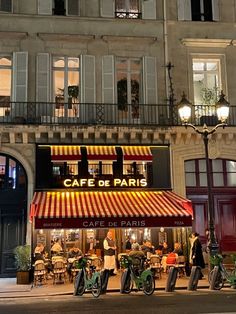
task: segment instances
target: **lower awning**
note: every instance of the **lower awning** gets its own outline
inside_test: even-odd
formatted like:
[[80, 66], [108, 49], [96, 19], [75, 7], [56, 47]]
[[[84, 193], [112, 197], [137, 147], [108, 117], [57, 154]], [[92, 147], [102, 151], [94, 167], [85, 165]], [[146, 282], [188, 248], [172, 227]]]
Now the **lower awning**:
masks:
[[35, 192], [31, 206], [31, 218], [34, 218], [34, 229], [74, 228], [132, 228], [155, 227], [183, 227], [192, 225], [192, 208], [191, 201], [181, 197], [170, 191], [135, 191], [131, 192], [121, 191], [83, 191], [79, 192]]

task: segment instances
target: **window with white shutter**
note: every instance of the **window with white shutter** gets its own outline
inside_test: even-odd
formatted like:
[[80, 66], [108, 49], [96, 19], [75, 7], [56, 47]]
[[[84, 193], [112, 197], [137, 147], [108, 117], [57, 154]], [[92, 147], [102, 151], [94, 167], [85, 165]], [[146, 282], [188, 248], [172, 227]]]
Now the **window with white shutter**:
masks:
[[178, 20], [183, 20], [202, 21], [218, 21], [219, 19], [219, 0], [179, 0], [177, 1], [178, 9]]
[[79, 14], [79, 8], [80, 0], [50, 0], [53, 1], [53, 7], [52, 12], [53, 10], [53, 15], [67, 15], [78, 16]]

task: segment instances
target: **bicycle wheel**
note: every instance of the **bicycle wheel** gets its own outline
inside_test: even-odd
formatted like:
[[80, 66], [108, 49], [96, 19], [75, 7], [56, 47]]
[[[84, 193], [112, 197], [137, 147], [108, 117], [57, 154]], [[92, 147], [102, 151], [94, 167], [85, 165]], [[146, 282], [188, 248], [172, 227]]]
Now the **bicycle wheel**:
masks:
[[132, 280], [131, 278], [131, 274], [129, 273], [124, 272], [122, 275], [122, 281], [125, 280], [125, 283], [124, 281], [123, 286], [122, 293], [128, 294], [131, 293], [133, 286]]
[[155, 289], [155, 281], [153, 276], [152, 275], [148, 275], [144, 282], [143, 283], [143, 292], [147, 295], [152, 295]]
[[85, 283], [84, 276], [83, 272], [79, 272], [77, 276], [76, 277], [74, 287], [74, 295], [77, 295], [82, 296], [84, 294], [85, 288]]
[[101, 276], [98, 276], [95, 280], [95, 281], [92, 287], [92, 295], [96, 298], [100, 296], [102, 288], [102, 285]]
[[[217, 273], [215, 282], [214, 287], [215, 290], [219, 290], [222, 289], [223, 285], [224, 287], [224, 280], [220, 271], [217, 272]], [[213, 278], [213, 274], [214, 274], [213, 270], [209, 273], [208, 278], [208, 280], [210, 284], [211, 285]]]

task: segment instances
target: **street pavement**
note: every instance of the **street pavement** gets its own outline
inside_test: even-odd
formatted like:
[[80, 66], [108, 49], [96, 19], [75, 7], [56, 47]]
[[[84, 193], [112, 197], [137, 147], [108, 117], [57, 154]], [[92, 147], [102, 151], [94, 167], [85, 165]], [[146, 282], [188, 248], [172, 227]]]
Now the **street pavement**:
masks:
[[[67, 280], [64, 284], [53, 284], [52, 279], [47, 280], [47, 284], [35, 286], [33, 284], [27, 285], [20, 285], [16, 284], [16, 278], [0, 278], [0, 299], [5, 298], [13, 298], [41, 296], [69, 295], [73, 295], [74, 288], [72, 283]], [[120, 282], [121, 272], [118, 272], [117, 276], [113, 276], [109, 278], [108, 287], [108, 292], [120, 292]], [[176, 285], [176, 290], [187, 290], [188, 285], [189, 277], [183, 277], [177, 278]], [[164, 291], [166, 286], [167, 276], [166, 274], [163, 274], [161, 279], [156, 279], [156, 291]], [[209, 287], [209, 284], [206, 278], [207, 274], [204, 279], [198, 281], [198, 289], [205, 289]]]

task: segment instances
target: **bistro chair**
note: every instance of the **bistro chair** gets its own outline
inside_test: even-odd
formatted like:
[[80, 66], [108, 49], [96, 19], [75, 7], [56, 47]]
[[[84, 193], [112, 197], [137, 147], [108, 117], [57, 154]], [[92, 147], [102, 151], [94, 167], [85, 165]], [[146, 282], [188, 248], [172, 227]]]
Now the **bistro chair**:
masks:
[[96, 271], [100, 271], [102, 268], [102, 259], [98, 257], [91, 259], [91, 265], [96, 267]]
[[161, 264], [161, 260], [159, 255], [151, 255], [150, 258], [149, 263], [151, 271], [152, 269], [153, 271], [155, 276], [159, 278], [160, 280], [161, 278], [161, 269], [162, 271]]
[[37, 260], [34, 265], [34, 286], [41, 285], [44, 283], [46, 283], [46, 277], [47, 271], [43, 260]]
[[185, 269], [186, 265], [185, 256], [178, 256], [177, 260], [177, 264], [179, 277], [184, 276], [185, 274]]
[[70, 271], [70, 275], [69, 280], [70, 278], [70, 282], [74, 282], [74, 280], [76, 276], [80, 270], [77, 266], [78, 261], [75, 259], [74, 259], [72, 263], [72, 265]]
[[57, 259], [53, 265], [53, 284], [58, 283], [64, 283], [66, 278], [66, 265], [63, 259]]

